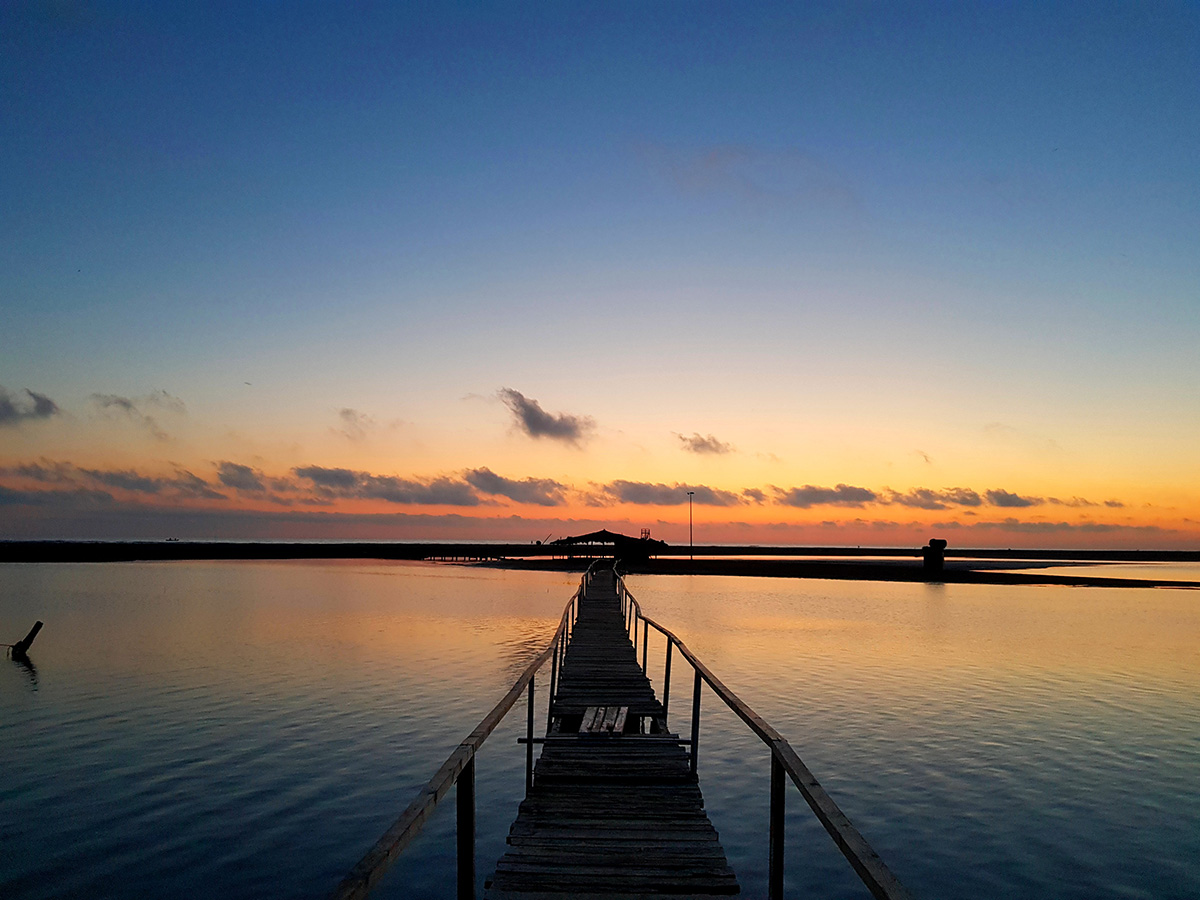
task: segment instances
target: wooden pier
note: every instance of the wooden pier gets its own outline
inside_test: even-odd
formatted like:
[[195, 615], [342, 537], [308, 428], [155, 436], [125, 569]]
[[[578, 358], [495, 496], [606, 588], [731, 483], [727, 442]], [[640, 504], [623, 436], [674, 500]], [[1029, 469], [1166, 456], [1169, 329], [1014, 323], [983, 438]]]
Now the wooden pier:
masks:
[[651, 897], [660, 895], [705, 896], [738, 894], [739, 887], [703, 805], [692, 759], [678, 736], [667, 731], [665, 712], [638, 661], [612, 572], [602, 572], [590, 579], [580, 600], [574, 631], [565, 651], [550, 702], [550, 724], [529, 790], [508, 837], [510, 848], [499, 861], [486, 893], [489, 900], [529, 900], [553, 896]]
[[[477, 885], [475, 862], [475, 765], [477, 751], [522, 696], [526, 695], [526, 795], [508, 835], [509, 848], [485, 883], [488, 900], [565, 900], [569, 897], [608, 900], [648, 900], [665, 896], [703, 898], [739, 893], [739, 887], [705, 808], [696, 776], [702, 692], [705, 685], [770, 749], [767, 897], [783, 899], [786, 784], [790, 780], [876, 900], [911, 900], [910, 895], [810, 772], [787, 741], [728, 688], [674, 634], [646, 615], [616, 573], [616, 562], [596, 560], [567, 605], [548, 646], [532, 660], [510, 690], [458, 746], [403, 813], [344, 878], [332, 896], [337, 900], [365, 898], [429, 819], [439, 802], [454, 791], [457, 816], [457, 900], [475, 900]], [[692, 668], [690, 735], [686, 740], [667, 729], [673, 652]], [[662, 701], [658, 701], [647, 675], [647, 649], [652, 629], [665, 639]], [[549, 662], [551, 672], [545, 737], [535, 736], [534, 677]], [[543, 746], [535, 767], [534, 746]]]

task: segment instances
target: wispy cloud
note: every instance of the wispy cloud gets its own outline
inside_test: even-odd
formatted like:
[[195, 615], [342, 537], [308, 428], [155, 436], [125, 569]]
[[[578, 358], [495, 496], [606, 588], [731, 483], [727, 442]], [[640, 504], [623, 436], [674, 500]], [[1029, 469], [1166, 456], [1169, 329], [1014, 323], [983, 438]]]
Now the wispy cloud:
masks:
[[835, 487], [824, 487], [809, 485], [787, 489], [775, 488], [776, 502], [780, 504], [804, 509], [820, 506], [859, 507], [877, 500], [879, 495], [866, 488], [839, 484]]
[[371, 416], [352, 408], [343, 408], [338, 411], [339, 425], [333, 430], [350, 440], [356, 442], [364, 440], [376, 424], [375, 419]]
[[694, 504], [723, 507], [735, 506], [745, 502], [737, 493], [702, 485], [652, 483], [616, 480], [601, 487], [603, 493], [617, 502], [641, 505], [676, 506], [688, 503], [688, 492], [692, 492]]
[[28, 389], [22, 391], [28, 399], [17, 398], [0, 385], [0, 427], [6, 426], [15, 427], [29, 421], [45, 420], [61, 413], [55, 402], [47, 396]]
[[733, 452], [734, 448], [731, 444], [721, 441], [711, 434], [704, 436], [694, 432], [690, 437], [676, 433], [684, 450], [701, 455], [723, 455]]
[[484, 467], [466, 471], [463, 476], [468, 483], [482, 493], [495, 496], [504, 496], [517, 502], [543, 506], [555, 506], [564, 504], [566, 486], [551, 479], [526, 478], [521, 480], [511, 479], [497, 475], [488, 468]]
[[549, 438], [573, 445], [577, 445], [589, 435], [595, 427], [594, 421], [591, 417], [562, 413], [552, 414], [545, 411], [536, 400], [524, 396], [521, 392], [506, 387], [499, 390], [498, 395], [513, 414], [518, 428], [532, 438]]
[[163, 390], [157, 390], [146, 396], [139, 398], [132, 398], [114, 394], [95, 393], [91, 395], [92, 401], [103, 411], [124, 416], [137, 425], [143, 428], [157, 440], [166, 441], [171, 437], [160, 426], [156, 418], [145, 410], [149, 407], [155, 408], [181, 416], [187, 412], [183, 401]]

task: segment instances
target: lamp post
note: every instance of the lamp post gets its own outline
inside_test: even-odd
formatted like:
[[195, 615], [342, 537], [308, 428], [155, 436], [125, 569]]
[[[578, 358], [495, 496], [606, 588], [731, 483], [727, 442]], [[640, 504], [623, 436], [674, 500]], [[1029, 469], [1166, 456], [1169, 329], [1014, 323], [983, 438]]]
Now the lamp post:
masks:
[[689, 559], [694, 561], [693, 538], [692, 499], [695, 491], [687, 491], [689, 498]]

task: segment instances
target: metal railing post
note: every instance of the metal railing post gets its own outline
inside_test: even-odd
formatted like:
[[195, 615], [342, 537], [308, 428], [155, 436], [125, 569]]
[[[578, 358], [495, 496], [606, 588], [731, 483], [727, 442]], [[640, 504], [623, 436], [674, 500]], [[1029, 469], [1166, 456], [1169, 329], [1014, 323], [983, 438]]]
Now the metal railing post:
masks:
[[533, 786], [533, 749], [535, 704], [534, 691], [535, 677], [531, 677], [528, 688], [527, 734], [526, 755], [526, 796]]
[[475, 900], [475, 756], [473, 752], [457, 779], [456, 792], [457, 820], [457, 900]]
[[691, 738], [691, 748], [690, 771], [694, 776], [697, 772], [698, 747], [700, 719], [701, 687], [702, 682], [700, 672], [696, 668], [694, 678], [692, 705]]
[[669, 706], [670, 691], [671, 681], [670, 682], [671, 671], [672, 651], [673, 645], [669, 637], [667, 641], [663, 690], [663, 701], [662, 701], [664, 720], [666, 720]]
[[647, 620], [643, 618], [642, 662], [641, 665], [643, 673], [647, 674], [647, 660], [648, 632], [649, 626]]
[[782, 900], [783, 895], [785, 811], [786, 797], [786, 776], [784, 768], [772, 749], [770, 787], [768, 896], [769, 900]]

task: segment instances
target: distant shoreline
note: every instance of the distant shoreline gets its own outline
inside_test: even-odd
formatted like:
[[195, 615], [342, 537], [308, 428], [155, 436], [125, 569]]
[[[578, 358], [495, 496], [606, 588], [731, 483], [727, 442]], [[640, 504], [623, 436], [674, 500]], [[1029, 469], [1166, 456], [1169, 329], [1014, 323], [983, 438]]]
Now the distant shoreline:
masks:
[[[621, 563], [624, 571], [636, 574], [686, 574], [812, 578], [879, 581], [1028, 585], [1047, 584], [1110, 587], [1161, 587], [1200, 588], [1200, 582], [1149, 578], [1129, 578], [1004, 571], [1015, 563], [981, 561], [1016, 560], [1033, 561], [1029, 568], [1075, 562], [1200, 562], [1200, 551], [1172, 551], [948, 549], [946, 569], [939, 573], [927, 573], [921, 565], [919, 548], [784, 547], [704, 545], [664, 548], [655, 559]], [[0, 541], [0, 563], [71, 563], [190, 560], [284, 560], [321, 559], [435, 560], [465, 562], [510, 569], [576, 571], [588, 564], [581, 547], [574, 548], [575, 558], [563, 558], [568, 548], [534, 544], [494, 544], [475, 542], [375, 543], [168, 541], [113, 542], [91, 541]], [[835, 557], [839, 559], [805, 559], [801, 557]], [[786, 559], [745, 557], [796, 557]]]

